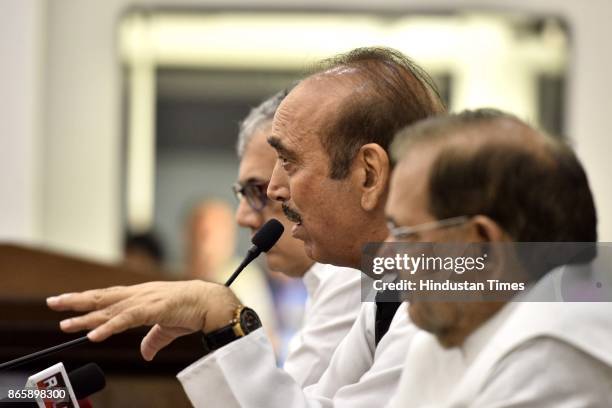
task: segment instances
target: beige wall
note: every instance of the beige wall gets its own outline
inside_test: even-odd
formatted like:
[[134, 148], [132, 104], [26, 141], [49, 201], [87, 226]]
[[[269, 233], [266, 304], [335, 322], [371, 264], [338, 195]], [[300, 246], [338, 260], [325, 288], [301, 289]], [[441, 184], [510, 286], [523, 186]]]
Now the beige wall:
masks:
[[[121, 232], [120, 207], [121, 196], [120, 79], [115, 42], [115, 26], [121, 13], [135, 2], [126, 0], [54, 0], [46, 3], [34, 0], [4, 0], [0, 6], [0, 59], [0, 76], [5, 90], [0, 106], [5, 122], [0, 129], [0, 189], [4, 198], [0, 201], [0, 238], [14, 238], [38, 242], [72, 252], [105, 259], [113, 259], [118, 255]], [[375, 7], [427, 10], [433, 8], [453, 10], [457, 7], [516, 10], [560, 14], [568, 19], [573, 34], [571, 67], [567, 113], [568, 130], [590, 177], [600, 215], [600, 240], [612, 241], [612, 164], [607, 154], [612, 151], [612, 127], [609, 97], [612, 93], [612, 48], [606, 43], [612, 36], [612, 29], [607, 20], [612, 13], [612, 2], [605, 0], [582, 2], [571, 0], [475, 0], [471, 1], [449, 0], [382, 0]], [[327, 7], [328, 1], [281, 1], [276, 2], [224, 1], [221, 5], [278, 5], [282, 7]], [[215, 4], [204, 1], [161, 1], [154, 4], [206, 6]], [[42, 89], [37, 89], [37, 65], [45, 56], [41, 42], [46, 46], [46, 63], [42, 69]], [[336, 7], [364, 7], [361, 0], [337, 0]], [[7, 42], [7, 35], [27, 39], [20, 45]], [[4, 24], [15, 19], [21, 23]]]
[[42, 95], [40, 76], [43, 54], [44, 3], [39, 0], [7, 0], [0, 3], [0, 101], [0, 240], [7, 239], [27, 242], [33, 240], [40, 235], [38, 207], [40, 188], [38, 184], [41, 115]]

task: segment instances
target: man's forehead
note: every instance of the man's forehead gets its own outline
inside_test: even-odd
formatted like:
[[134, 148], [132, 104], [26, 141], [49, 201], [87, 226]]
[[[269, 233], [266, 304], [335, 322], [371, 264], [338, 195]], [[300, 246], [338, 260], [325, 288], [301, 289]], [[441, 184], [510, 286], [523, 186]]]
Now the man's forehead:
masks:
[[254, 181], [269, 181], [274, 165], [274, 157], [271, 158], [262, 156], [254, 156], [251, 160], [242, 161], [239, 167], [238, 182], [244, 183]]
[[325, 80], [321, 80], [318, 76], [307, 78], [294, 88], [281, 103], [276, 112], [273, 121], [271, 136], [268, 140], [272, 146], [278, 150], [296, 148], [311, 137], [315, 135], [319, 136], [324, 132], [325, 128], [330, 126], [334, 114], [338, 109], [339, 105], [347, 94], [346, 85], [334, 80], [332, 76], [325, 75]]
[[269, 134], [269, 125], [256, 133], [247, 145], [239, 165], [239, 172], [238, 179], [240, 182], [253, 181], [265, 181], [269, 179], [276, 160], [276, 152], [267, 144], [267, 137]]
[[274, 119], [282, 119], [286, 116], [290, 116], [294, 119], [301, 120], [310, 123], [329, 116], [339, 104], [343, 103], [345, 98], [353, 93], [355, 85], [353, 82], [346, 81], [342, 75], [320, 74], [310, 77], [300, 82], [284, 99], [279, 106]]
[[401, 178], [418, 176], [419, 178], [426, 176], [429, 171], [431, 166], [440, 153], [442, 146], [436, 144], [422, 143], [418, 143], [408, 148], [398, 159], [397, 165], [395, 167], [395, 172]]
[[409, 217], [426, 210], [425, 208], [414, 208], [414, 206], [425, 206], [427, 202], [427, 186], [430, 174], [431, 166], [437, 156], [436, 149], [420, 149], [417, 147], [406, 153], [398, 162], [393, 171], [390, 186], [390, 193], [386, 208], [387, 215], [395, 219], [401, 219], [402, 223], [406, 222], [405, 217]]

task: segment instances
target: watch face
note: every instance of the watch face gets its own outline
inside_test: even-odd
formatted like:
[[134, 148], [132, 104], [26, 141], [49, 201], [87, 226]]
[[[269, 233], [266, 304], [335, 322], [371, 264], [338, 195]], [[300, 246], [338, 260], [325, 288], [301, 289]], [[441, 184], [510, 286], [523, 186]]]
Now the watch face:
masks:
[[261, 323], [258, 316], [255, 311], [249, 308], [244, 308], [240, 315], [240, 324], [245, 334], [247, 334], [261, 327]]

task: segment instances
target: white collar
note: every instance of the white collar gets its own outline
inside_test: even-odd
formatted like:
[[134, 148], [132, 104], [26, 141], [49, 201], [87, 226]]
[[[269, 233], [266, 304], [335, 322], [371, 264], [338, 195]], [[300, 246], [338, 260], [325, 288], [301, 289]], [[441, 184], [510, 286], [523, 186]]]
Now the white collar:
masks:
[[319, 287], [324, 277], [323, 274], [325, 273], [326, 265], [314, 262], [310, 268], [306, 271], [302, 278], [304, 284], [307, 291], [309, 297], [312, 298]]

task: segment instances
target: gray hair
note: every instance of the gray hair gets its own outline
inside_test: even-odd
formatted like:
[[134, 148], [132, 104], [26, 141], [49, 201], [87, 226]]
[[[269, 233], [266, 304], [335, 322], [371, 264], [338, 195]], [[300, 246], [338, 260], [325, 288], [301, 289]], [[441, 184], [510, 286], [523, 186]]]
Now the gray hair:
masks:
[[255, 133], [265, 124], [273, 119], [275, 113], [280, 104], [289, 92], [290, 88], [278, 92], [264, 101], [259, 105], [251, 109], [249, 113], [244, 120], [240, 123], [237, 144], [236, 146], [238, 157], [242, 158], [247, 147]]

